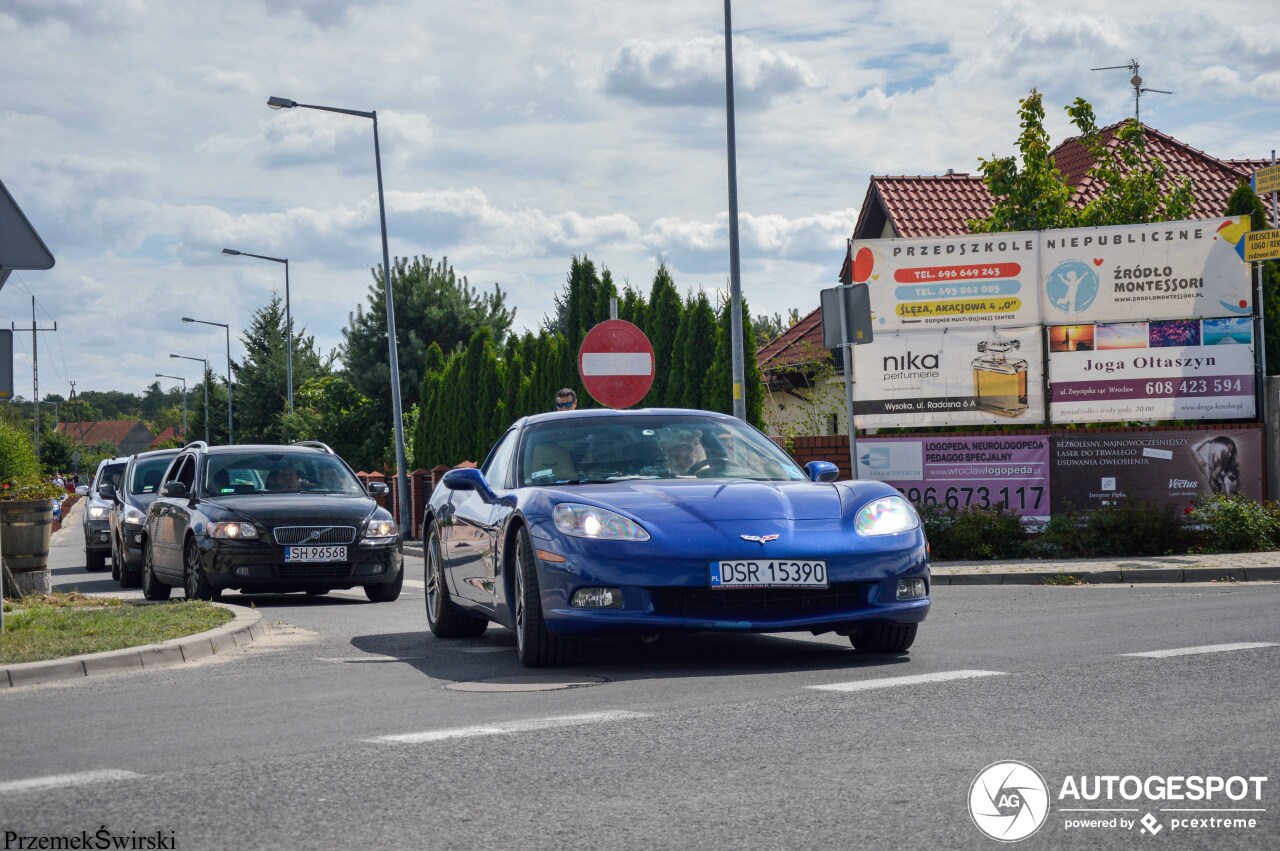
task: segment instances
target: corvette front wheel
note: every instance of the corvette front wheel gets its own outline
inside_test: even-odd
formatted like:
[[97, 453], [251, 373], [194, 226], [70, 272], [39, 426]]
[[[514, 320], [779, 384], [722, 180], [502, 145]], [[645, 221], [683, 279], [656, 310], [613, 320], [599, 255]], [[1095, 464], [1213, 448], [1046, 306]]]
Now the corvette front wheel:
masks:
[[515, 628], [519, 660], [527, 667], [541, 667], [571, 664], [577, 654], [577, 643], [571, 640], [548, 632], [544, 621], [533, 549], [527, 530], [521, 528], [517, 534], [517, 540], [514, 576]]
[[850, 636], [850, 642], [858, 653], [895, 653], [906, 652], [914, 642], [919, 624], [884, 624], [865, 627]]

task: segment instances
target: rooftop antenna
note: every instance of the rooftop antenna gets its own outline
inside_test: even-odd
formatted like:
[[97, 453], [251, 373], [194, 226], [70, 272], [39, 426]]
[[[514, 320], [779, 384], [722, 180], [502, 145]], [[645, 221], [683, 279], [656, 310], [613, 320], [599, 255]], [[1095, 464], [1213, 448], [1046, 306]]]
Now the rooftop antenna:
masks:
[[1090, 70], [1108, 70], [1127, 69], [1133, 72], [1130, 82], [1134, 89], [1135, 105], [1135, 119], [1141, 124], [1140, 113], [1140, 98], [1142, 93], [1151, 92], [1173, 94], [1173, 91], [1162, 90], [1143, 86], [1143, 79], [1139, 73], [1140, 66], [1138, 60], [1132, 59], [1125, 65], [1096, 67]]

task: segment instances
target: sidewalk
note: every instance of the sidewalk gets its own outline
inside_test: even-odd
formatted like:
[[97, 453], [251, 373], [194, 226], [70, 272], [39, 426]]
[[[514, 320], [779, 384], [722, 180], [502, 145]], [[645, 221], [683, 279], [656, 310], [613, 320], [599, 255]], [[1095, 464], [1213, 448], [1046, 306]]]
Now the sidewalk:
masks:
[[[1075, 577], [1089, 584], [1155, 582], [1161, 583], [1255, 581], [1280, 581], [1280, 551], [1268, 552], [1099, 559], [952, 561], [935, 561], [931, 566], [933, 584], [941, 585], [1059, 584], [1063, 577]], [[404, 554], [422, 558], [424, 553], [421, 542], [405, 542]]]

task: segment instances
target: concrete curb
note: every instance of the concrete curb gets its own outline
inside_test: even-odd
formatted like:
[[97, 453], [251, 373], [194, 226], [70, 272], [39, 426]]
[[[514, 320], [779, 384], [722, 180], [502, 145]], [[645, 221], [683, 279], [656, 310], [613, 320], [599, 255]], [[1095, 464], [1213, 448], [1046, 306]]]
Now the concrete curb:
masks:
[[0, 667], [0, 688], [11, 688], [68, 679], [74, 679], [128, 670], [136, 670], [178, 665], [212, 655], [227, 653], [261, 638], [268, 629], [260, 611], [215, 603], [234, 613], [234, 621], [209, 631], [173, 639], [162, 643], [36, 662], [20, 663]]
[[943, 566], [935, 566], [932, 571], [933, 585], [971, 585], [1056, 584], [1053, 580], [1065, 576], [1075, 577], [1088, 584], [1185, 583], [1208, 582], [1280, 581], [1280, 567], [1220, 567], [1206, 566], [1179, 568], [1141, 568], [1131, 569], [1117, 568], [1113, 563], [1104, 561], [1095, 567], [1086, 566], [1041, 570], [1009, 570], [972, 568], [949, 569]]

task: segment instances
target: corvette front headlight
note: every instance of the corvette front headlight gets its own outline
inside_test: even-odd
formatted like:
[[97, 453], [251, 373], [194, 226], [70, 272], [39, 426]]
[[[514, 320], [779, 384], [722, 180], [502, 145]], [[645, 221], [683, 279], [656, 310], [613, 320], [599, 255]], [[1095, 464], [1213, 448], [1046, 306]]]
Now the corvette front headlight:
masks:
[[616, 513], [600, 508], [579, 504], [563, 503], [556, 506], [553, 512], [553, 520], [556, 527], [561, 533], [571, 536], [601, 540], [615, 540], [646, 541], [651, 538], [644, 529], [632, 521]]
[[252, 523], [241, 521], [234, 521], [208, 524], [208, 535], [213, 538], [238, 540], [249, 539], [256, 539], [258, 535], [256, 527]]
[[858, 513], [855, 520], [855, 528], [859, 535], [876, 536], [893, 534], [916, 529], [920, 524], [919, 517], [909, 503], [901, 497], [891, 496], [875, 500], [862, 508]]

